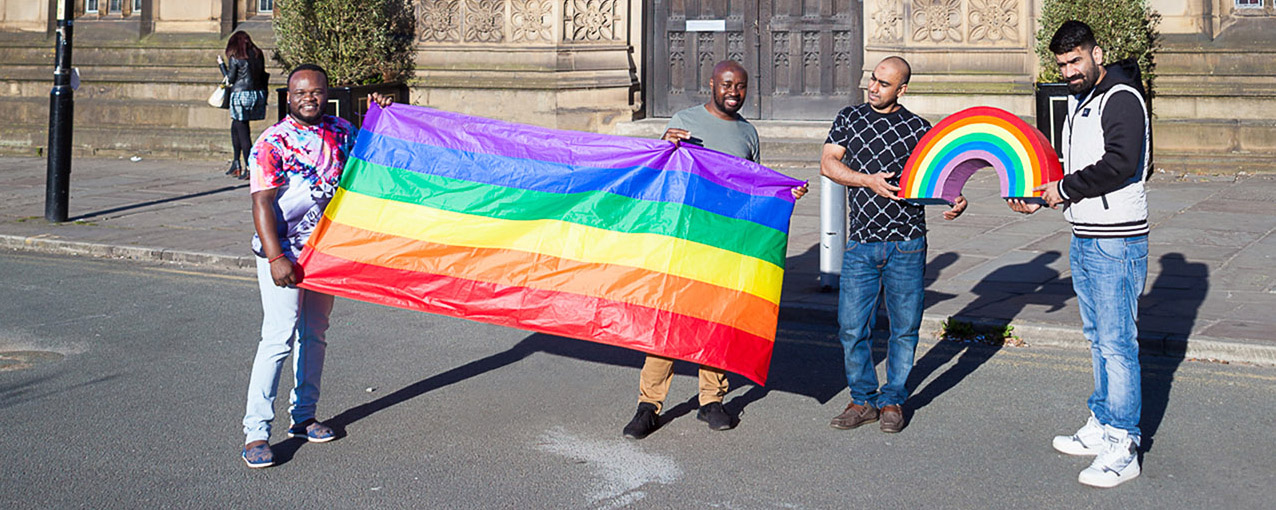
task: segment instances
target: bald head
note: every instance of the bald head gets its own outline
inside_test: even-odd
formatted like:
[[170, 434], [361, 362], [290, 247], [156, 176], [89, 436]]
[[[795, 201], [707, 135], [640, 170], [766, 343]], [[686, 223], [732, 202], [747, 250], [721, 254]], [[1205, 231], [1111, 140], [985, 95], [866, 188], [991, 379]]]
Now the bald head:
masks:
[[717, 63], [714, 67], [712, 71], [713, 78], [715, 79], [723, 73], [727, 71], [731, 71], [747, 79], [747, 72], [738, 62], [731, 60], [724, 60]]
[[710, 86], [712, 97], [710, 102], [706, 104], [706, 108], [714, 115], [725, 120], [736, 120], [738, 111], [744, 106], [745, 98], [747, 94], [748, 78], [747, 71], [737, 62], [730, 60], [723, 60], [714, 66]]
[[872, 108], [880, 113], [890, 113], [900, 108], [896, 100], [906, 92], [911, 73], [911, 69], [908, 63], [902, 58], [893, 55], [881, 61], [874, 69], [870, 76], [868, 86], [866, 90], [868, 102]]
[[901, 57], [897, 56], [891, 56], [882, 60], [879, 65], [884, 65], [889, 66], [898, 72], [901, 80], [901, 84], [908, 84], [911, 77], [911, 67], [907, 61]]

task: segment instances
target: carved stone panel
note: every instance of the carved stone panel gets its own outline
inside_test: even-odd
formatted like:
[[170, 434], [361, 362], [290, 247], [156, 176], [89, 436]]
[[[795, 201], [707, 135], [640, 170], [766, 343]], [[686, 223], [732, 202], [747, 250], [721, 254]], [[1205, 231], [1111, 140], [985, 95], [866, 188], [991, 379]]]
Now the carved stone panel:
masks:
[[737, 62], [743, 62], [745, 53], [745, 38], [743, 33], [735, 32], [729, 32], [727, 35], [727, 58]]
[[834, 64], [834, 83], [836, 91], [844, 91], [851, 90], [857, 85], [851, 83], [852, 66], [853, 58], [852, 52], [858, 49], [852, 39], [852, 33], [848, 31], [834, 31], [834, 38], [833, 56]]
[[914, 0], [911, 16], [912, 40], [918, 42], [927, 41], [936, 43], [945, 41], [962, 42], [962, 35], [959, 29], [962, 22], [961, 9], [961, 0]]
[[504, 0], [465, 0], [464, 37], [465, 42], [500, 42], [504, 40], [504, 32], [505, 10]]
[[525, 41], [530, 42], [543, 41], [547, 42], [552, 40], [552, 16], [553, 4], [552, 0], [511, 0], [511, 16], [510, 23], [512, 30], [511, 37], [513, 41]]
[[615, 0], [566, 0], [563, 7], [564, 19], [564, 40], [573, 41], [611, 41], [620, 39], [622, 27], [621, 15], [617, 12], [619, 2]]
[[973, 42], [981, 42], [996, 43], [1004, 41], [1018, 42], [1019, 0], [971, 0], [968, 7], [970, 29], [968, 41]]
[[676, 95], [680, 95], [684, 90], [682, 84], [685, 83], [685, 32], [669, 32], [668, 48], [669, 56], [670, 76], [668, 93]]
[[820, 32], [802, 32], [802, 58], [803, 72], [802, 95], [814, 95], [820, 92], [821, 57], [820, 46]]
[[418, 19], [417, 28], [419, 40], [426, 42], [454, 42], [459, 41], [460, 13], [459, 0], [418, 0]]
[[773, 66], [774, 88], [772, 93], [776, 95], [788, 94], [790, 90], [789, 69], [789, 56], [790, 51], [789, 46], [790, 33], [777, 31], [772, 33], [773, 39], [772, 51], [773, 55]]
[[686, 83], [686, 32], [669, 32], [669, 94], [680, 94], [684, 92], [683, 83]]
[[902, 40], [903, 28], [903, 9], [902, 0], [875, 0], [875, 4], [871, 15], [870, 40], [877, 42], [897, 42]]
[[699, 93], [703, 95], [710, 95], [709, 80], [712, 75], [713, 68], [717, 61], [715, 54], [714, 44], [715, 40], [715, 33], [711, 32], [699, 32], [697, 39], [697, 59], [699, 72], [697, 82], [699, 85]]

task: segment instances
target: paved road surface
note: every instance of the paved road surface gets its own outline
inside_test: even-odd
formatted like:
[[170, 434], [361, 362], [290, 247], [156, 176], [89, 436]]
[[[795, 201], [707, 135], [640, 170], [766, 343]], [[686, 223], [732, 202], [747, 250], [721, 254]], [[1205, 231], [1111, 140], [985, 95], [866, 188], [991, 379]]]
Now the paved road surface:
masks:
[[781, 324], [769, 388], [758, 388], [736, 379], [726, 407], [742, 416], [738, 429], [714, 433], [694, 418], [694, 367], [680, 365], [665, 426], [645, 441], [624, 441], [619, 431], [634, 411], [640, 354], [626, 350], [338, 299], [333, 321], [320, 413], [349, 435], [331, 444], [310, 445], [273, 438], [285, 462], [267, 470], [248, 470], [238, 458], [243, 397], [260, 314], [255, 282], [243, 276], [157, 265], [7, 252], [0, 255], [0, 355], [15, 359], [15, 350], [47, 353], [28, 369], [0, 360], [0, 508], [254, 507], [387, 508], [947, 508], [1268, 508], [1276, 493], [1272, 410], [1276, 395], [1276, 369], [1146, 357], [1145, 428], [1150, 436], [1143, 477], [1114, 490], [1092, 490], [1074, 482], [1087, 461], [1055, 454], [1048, 439], [1081, 425], [1090, 377], [1088, 354], [1077, 349], [968, 347], [948, 344], [920, 346], [911, 426], [895, 436], [871, 428], [838, 432], [826, 424], [847, 403], [836, 336], [829, 324]]

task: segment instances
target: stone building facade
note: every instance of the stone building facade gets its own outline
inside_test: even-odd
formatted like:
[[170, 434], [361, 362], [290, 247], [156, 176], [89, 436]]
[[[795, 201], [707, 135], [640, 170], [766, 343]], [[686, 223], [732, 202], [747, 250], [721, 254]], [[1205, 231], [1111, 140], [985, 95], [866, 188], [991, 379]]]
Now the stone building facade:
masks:
[[[1025, 117], [1035, 116], [1034, 85], [1038, 63], [1032, 49], [1042, 0], [759, 0], [730, 2], [647, 0], [415, 0], [417, 68], [411, 84], [412, 102], [467, 113], [559, 128], [609, 132], [638, 118], [663, 116], [707, 97], [707, 70], [718, 58], [740, 59], [755, 77], [746, 114], [764, 123], [794, 121], [827, 122], [839, 104], [859, 101], [867, 70], [887, 54], [909, 58], [915, 72], [906, 104], [912, 109], [934, 119], [971, 105], [995, 105]], [[247, 30], [263, 47], [272, 48], [271, 0], [75, 0], [77, 58], [86, 88], [77, 94], [77, 138], [86, 150], [154, 150], [171, 145], [176, 155], [224, 149], [222, 112], [199, 106], [216, 76], [211, 63], [232, 30]], [[1276, 11], [1272, 0], [1149, 0], [1161, 17], [1162, 49], [1158, 55], [1154, 124], [1158, 164], [1198, 169], [1276, 167]], [[18, 152], [42, 145], [41, 109], [46, 106], [56, 0], [0, 0], [0, 82], [19, 122], [0, 128], [0, 150]], [[186, 142], [164, 141], [163, 130], [185, 136]], [[93, 137], [95, 125], [112, 134], [102, 139]]]

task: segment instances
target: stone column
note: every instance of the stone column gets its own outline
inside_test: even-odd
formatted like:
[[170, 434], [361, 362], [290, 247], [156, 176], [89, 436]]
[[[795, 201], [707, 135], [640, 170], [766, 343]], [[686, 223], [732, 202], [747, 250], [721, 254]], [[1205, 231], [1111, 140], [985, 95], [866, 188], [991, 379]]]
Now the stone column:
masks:
[[458, 112], [558, 128], [597, 131], [606, 130], [616, 122], [632, 118], [631, 91], [638, 85], [631, 57], [631, 34], [629, 28], [630, 2], [626, 0], [417, 0], [416, 78], [411, 84], [415, 103]]

